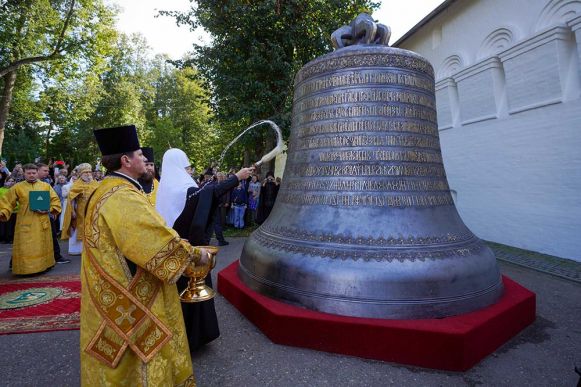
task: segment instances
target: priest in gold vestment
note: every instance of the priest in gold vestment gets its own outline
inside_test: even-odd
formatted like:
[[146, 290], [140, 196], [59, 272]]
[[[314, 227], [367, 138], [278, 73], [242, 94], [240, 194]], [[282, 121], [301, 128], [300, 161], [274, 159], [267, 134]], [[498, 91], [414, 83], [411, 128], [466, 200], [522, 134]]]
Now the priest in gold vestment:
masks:
[[134, 125], [125, 127], [101, 129], [94, 132], [103, 155], [102, 162], [109, 172], [89, 200], [85, 222], [85, 234], [81, 273], [82, 286], [81, 319], [81, 386], [194, 386], [195, 382], [179, 299], [175, 283], [189, 264], [207, 264], [207, 252], [202, 248], [194, 248], [167, 225], [149, 202], [137, 180], [146, 170]]
[[[57, 216], [61, 210], [60, 199], [50, 185], [37, 179], [38, 167], [33, 164], [27, 164], [23, 166], [25, 180], [14, 185], [0, 200], [0, 221], [8, 221], [14, 208], [19, 204], [19, 211], [16, 221], [12, 254], [12, 274], [25, 275], [43, 272], [55, 265], [50, 219], [49, 216]], [[49, 191], [50, 203], [49, 212], [30, 210], [29, 195], [31, 191]]]
[[68, 195], [67, 204], [65, 214], [63, 221], [62, 234], [61, 239], [66, 240], [72, 238], [82, 242], [84, 233], [84, 223], [86, 207], [88, 199], [97, 187], [99, 183], [93, 179], [91, 165], [87, 163], [79, 164], [75, 169], [79, 178], [73, 183]]
[[147, 159], [145, 163], [146, 167], [146, 172], [143, 176], [139, 178], [139, 182], [142, 186], [144, 191], [150, 202], [155, 208], [156, 204], [156, 200], [159, 183], [156, 178], [154, 159], [154, 153], [153, 148], [149, 147], [141, 147], [142, 151], [145, 158]]

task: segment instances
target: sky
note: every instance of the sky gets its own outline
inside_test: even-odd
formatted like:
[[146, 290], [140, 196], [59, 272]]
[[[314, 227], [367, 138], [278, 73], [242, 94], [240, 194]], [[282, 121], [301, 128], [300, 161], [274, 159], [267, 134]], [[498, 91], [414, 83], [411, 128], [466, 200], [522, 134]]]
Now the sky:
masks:
[[[209, 41], [208, 37], [202, 30], [192, 32], [185, 26], [177, 27], [173, 19], [165, 16], [155, 17], [159, 10], [187, 10], [190, 6], [190, 0], [106, 0], [110, 4], [117, 4], [121, 9], [117, 24], [118, 29], [126, 33], [138, 32], [144, 35], [155, 54], [167, 53], [172, 59], [179, 59], [187, 52], [191, 50], [193, 43], [205, 43]], [[372, 16], [381, 23], [391, 27], [392, 33], [390, 44], [395, 42], [418, 22], [444, 1], [442, 0], [383, 0], [380, 8]]]

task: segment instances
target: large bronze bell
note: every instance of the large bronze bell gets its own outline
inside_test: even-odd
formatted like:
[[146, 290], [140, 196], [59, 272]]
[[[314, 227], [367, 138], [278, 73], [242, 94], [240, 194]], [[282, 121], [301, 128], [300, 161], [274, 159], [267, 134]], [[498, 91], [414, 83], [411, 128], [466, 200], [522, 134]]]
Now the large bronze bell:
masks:
[[296, 75], [291, 135], [284, 177], [275, 206], [268, 219], [246, 242], [240, 260], [240, 276], [249, 287], [265, 295], [307, 308], [334, 314], [363, 317], [409, 319], [444, 317], [473, 311], [495, 303], [503, 292], [500, 273], [493, 252], [464, 225], [454, 205], [444, 170], [437, 127], [433, 68], [427, 60], [415, 53], [387, 46], [389, 28], [375, 24], [368, 15], [360, 15], [351, 25], [343, 27], [334, 34], [335, 51], [309, 62]]

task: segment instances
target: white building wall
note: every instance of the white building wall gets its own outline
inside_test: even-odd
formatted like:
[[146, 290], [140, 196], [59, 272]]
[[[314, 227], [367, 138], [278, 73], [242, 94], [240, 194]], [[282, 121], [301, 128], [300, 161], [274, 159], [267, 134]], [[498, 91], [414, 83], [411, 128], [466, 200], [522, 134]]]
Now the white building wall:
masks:
[[455, 198], [458, 209], [467, 226], [483, 239], [581, 261], [581, 65], [581, 0], [457, 0], [397, 46], [420, 53], [433, 64], [436, 75], [436, 93], [442, 151], [450, 186], [456, 193]]

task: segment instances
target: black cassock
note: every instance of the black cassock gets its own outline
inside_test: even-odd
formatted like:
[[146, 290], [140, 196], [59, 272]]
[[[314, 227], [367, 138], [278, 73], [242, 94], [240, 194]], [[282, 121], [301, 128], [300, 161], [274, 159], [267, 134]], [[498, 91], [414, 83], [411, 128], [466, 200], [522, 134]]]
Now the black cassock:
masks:
[[[181, 237], [188, 240], [192, 246], [198, 246], [209, 245], [213, 227], [214, 213], [218, 207], [220, 197], [228, 191], [238, 185], [238, 179], [235, 175], [220, 183], [212, 182], [207, 184], [201, 188], [192, 187], [188, 189], [186, 203], [184, 209], [175, 222], [173, 227]], [[219, 337], [219, 328], [213, 299], [199, 303], [181, 303], [190, 350], [193, 351]], [[179, 293], [187, 287], [188, 277], [182, 276], [177, 283]], [[212, 288], [211, 274], [206, 279], [206, 284]]]
[[261, 224], [268, 218], [276, 200], [277, 195], [279, 190], [279, 185], [277, 185], [273, 182], [267, 182], [261, 189], [259, 200], [259, 206], [258, 204], [256, 223]]

